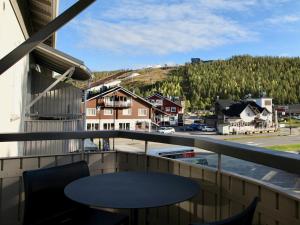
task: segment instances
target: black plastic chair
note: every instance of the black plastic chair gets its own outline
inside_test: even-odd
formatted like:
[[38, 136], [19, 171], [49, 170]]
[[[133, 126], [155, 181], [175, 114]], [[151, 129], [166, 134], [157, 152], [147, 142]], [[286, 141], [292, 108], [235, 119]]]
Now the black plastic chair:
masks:
[[72, 225], [105, 225], [128, 224], [128, 216], [124, 215], [91, 208], [87, 206], [77, 203], [67, 198], [64, 194], [64, 189], [66, 185], [75, 180], [90, 175], [88, 166], [85, 161], [81, 161], [75, 163], [49, 168], [27, 171], [23, 173], [25, 196], [24, 216], [23, 225], [57, 225], [55, 224]]
[[219, 221], [202, 224], [198, 223], [193, 223], [189, 225], [251, 225], [257, 204], [258, 204], [259, 198], [257, 197], [255, 197], [251, 204], [243, 211], [240, 213], [229, 218]]

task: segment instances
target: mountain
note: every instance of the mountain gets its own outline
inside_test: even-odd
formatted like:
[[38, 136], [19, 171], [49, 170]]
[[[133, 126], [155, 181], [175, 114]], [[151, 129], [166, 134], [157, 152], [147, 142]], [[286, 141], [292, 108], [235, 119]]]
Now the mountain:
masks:
[[250, 93], [254, 97], [258, 97], [264, 93], [274, 98], [274, 104], [291, 104], [300, 102], [300, 57], [293, 58], [283, 57], [254, 57], [245, 55], [243, 56], [235, 56], [226, 60], [219, 60], [195, 63], [171, 68], [146, 69], [135, 71], [130, 71], [130, 73], [134, 72], [140, 74], [140, 76], [132, 77], [132, 79], [126, 79], [122, 81], [121, 85], [140, 95], [147, 96], [157, 91], [162, 93], [167, 96], [183, 96], [187, 100], [187, 104], [190, 108], [203, 109], [209, 109], [214, 103], [216, 97], [235, 100], [238, 100]]

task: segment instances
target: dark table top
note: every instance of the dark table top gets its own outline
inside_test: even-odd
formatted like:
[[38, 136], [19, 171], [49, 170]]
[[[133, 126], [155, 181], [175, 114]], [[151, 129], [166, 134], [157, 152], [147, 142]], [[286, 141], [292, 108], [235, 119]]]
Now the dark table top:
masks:
[[199, 189], [199, 185], [191, 179], [175, 175], [165, 173], [149, 172], [120, 172], [116, 173], [110, 173], [101, 175], [85, 177], [77, 180], [67, 185], [64, 191], [66, 196], [75, 201], [87, 205], [96, 207], [121, 209], [122, 208], [130, 209], [149, 208], [170, 205], [190, 199], [198, 193]]

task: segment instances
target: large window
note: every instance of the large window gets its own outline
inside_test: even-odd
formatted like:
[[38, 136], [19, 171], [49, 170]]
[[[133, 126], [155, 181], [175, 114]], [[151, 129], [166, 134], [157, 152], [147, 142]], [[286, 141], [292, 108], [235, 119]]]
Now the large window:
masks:
[[104, 109], [104, 115], [113, 115], [113, 109]]
[[119, 123], [119, 130], [130, 130], [130, 123]]
[[171, 112], [176, 112], [176, 107], [171, 107]]
[[148, 111], [147, 108], [139, 108], [138, 111], [138, 116], [147, 116]]
[[114, 130], [114, 123], [104, 123], [103, 125], [103, 129], [106, 130]]
[[86, 111], [86, 115], [89, 116], [96, 116], [96, 108], [87, 108]]
[[87, 130], [99, 130], [99, 124], [97, 123], [87, 123]]
[[131, 115], [132, 113], [132, 112], [131, 108], [127, 108], [129, 109], [123, 109], [123, 115]]

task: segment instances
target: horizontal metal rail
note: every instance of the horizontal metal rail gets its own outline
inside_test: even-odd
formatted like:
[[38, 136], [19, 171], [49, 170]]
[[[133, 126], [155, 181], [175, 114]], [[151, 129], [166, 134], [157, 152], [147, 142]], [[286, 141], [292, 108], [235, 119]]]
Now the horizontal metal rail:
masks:
[[46, 132], [24, 133], [12, 133], [0, 134], [0, 142], [29, 141], [52, 140], [80, 139], [95, 138], [122, 138], [140, 140], [150, 142], [154, 142], [177, 145], [196, 147], [220, 154], [248, 161], [283, 170], [291, 173], [300, 174], [300, 155], [284, 152], [267, 150], [263, 148], [246, 145], [204, 137], [200, 137], [177, 135], [167, 135], [163, 134], [139, 132], [125, 131], [81, 131], [79, 132]]

